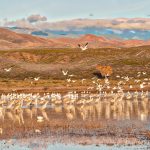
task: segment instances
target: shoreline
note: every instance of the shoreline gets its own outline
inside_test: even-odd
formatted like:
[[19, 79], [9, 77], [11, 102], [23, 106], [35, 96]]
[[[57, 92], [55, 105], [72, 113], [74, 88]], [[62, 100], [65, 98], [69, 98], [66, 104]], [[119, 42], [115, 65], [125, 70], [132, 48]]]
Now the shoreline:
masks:
[[[54, 86], [56, 87], [48, 86], [42, 86], [30, 87], [32, 86], [20, 87], [22, 86], [18, 87], [13, 86], [11, 87], [0, 87], [0, 93], [6, 93], [17, 92], [34, 93], [46, 93], [44, 92], [48, 93], [55, 92], [63, 93], [77, 91], [75, 92], [80, 92], [87, 91], [93, 93], [97, 93], [99, 92], [95, 89], [88, 89], [89, 86], [74, 86], [70, 87], [62, 86]], [[135, 87], [131, 89], [127, 87], [125, 87], [123, 91], [126, 92], [130, 91], [131, 92], [140, 91], [138, 92], [143, 91], [149, 91], [150, 87], [150, 86], [148, 86], [142, 89], [138, 88], [140, 87]], [[102, 91], [111, 92], [113, 90], [115, 92], [117, 92], [117, 90], [109, 89], [111, 90], [106, 89], [101, 91], [104, 92]]]

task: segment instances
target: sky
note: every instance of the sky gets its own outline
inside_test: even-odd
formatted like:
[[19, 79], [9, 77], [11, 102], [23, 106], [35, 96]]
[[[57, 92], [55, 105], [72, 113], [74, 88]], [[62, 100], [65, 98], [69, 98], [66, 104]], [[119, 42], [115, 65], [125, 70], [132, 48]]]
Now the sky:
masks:
[[48, 21], [54, 22], [56, 21], [73, 19], [80, 18], [91, 18], [95, 19], [106, 18], [118, 18], [122, 17], [129, 18], [141, 17], [146, 18], [144, 17], [149, 18], [150, 12], [149, 5], [150, 7], [150, 0], [0, 0], [0, 19], [1, 21], [5, 19], [13, 21], [27, 17], [34, 14], [39, 14], [48, 18]]

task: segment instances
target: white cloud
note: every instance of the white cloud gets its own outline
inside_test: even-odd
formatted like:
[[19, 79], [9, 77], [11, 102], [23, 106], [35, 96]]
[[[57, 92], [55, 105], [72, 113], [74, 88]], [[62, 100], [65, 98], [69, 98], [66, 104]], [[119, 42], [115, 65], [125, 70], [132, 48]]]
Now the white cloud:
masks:
[[35, 15], [30, 15], [29, 17], [16, 20], [17, 21], [9, 21], [6, 19], [3, 24], [3, 26], [9, 27], [16, 26], [14, 27], [29, 28], [37, 28], [38, 24], [43, 23], [41, 22], [45, 23], [43, 22], [47, 21], [47, 17], [39, 15], [39, 14]]
[[[112, 19], [77, 19], [65, 21], [53, 22], [48, 22], [46, 17], [38, 14], [36, 15], [30, 15], [29, 17], [14, 21], [10, 21], [6, 20], [4, 25], [7, 26], [13, 26], [20, 27], [25, 28], [23, 27], [30, 28], [41, 29], [41, 30], [45, 29], [58, 30], [62, 30], [67, 31], [71, 29], [76, 30], [81, 29], [86, 27], [99, 28], [108, 28], [112, 29], [113, 32], [117, 34], [122, 34], [123, 31], [122, 30], [126, 29], [131, 30], [130, 32], [134, 34], [135, 34], [135, 30], [150, 30], [150, 18], [140, 18], [140, 20], [135, 18], [132, 19], [133, 21], [130, 19], [124, 18]], [[114, 22], [118, 22], [116, 23], [114, 25]]]
[[30, 21], [28, 22], [33, 23], [41, 21], [47, 21], [47, 17], [39, 15], [40, 14], [35, 14], [37, 15], [32, 15], [28, 17], [27, 16], [27, 21]]

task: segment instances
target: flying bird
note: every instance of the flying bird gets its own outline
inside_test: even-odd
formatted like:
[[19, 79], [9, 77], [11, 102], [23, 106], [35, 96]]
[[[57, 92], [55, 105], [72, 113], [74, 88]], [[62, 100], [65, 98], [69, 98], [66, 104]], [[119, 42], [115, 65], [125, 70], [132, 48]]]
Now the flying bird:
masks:
[[70, 77], [74, 77], [76, 75], [70, 74], [72, 75], [67, 75]]
[[10, 72], [12, 70], [12, 66], [11, 68], [7, 68], [3, 69], [7, 72]]
[[88, 43], [87, 43], [83, 46], [80, 44], [78, 44], [79, 48], [83, 51], [87, 50], [88, 49], [87, 45], [88, 47]]
[[64, 76], [66, 76], [68, 73], [68, 71], [61, 70]]
[[35, 77], [34, 80], [37, 81], [41, 78], [39, 77]]

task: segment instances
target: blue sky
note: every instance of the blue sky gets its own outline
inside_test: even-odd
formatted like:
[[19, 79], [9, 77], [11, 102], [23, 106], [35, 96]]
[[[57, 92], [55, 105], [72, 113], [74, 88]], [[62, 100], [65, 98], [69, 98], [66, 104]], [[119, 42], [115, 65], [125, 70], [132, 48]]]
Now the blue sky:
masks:
[[[148, 17], [149, 14], [150, 16], [150, 10], [149, 8], [150, 4], [150, 0], [0, 0], [0, 20], [4, 20], [2, 19], [6, 18], [9, 20], [14, 20], [24, 18], [33, 14], [39, 14], [47, 17], [49, 21], [65, 20], [77, 18], [113, 18], [124, 17], [128, 18], [137, 17]], [[93, 16], [89, 16], [89, 14], [93, 14]]]

